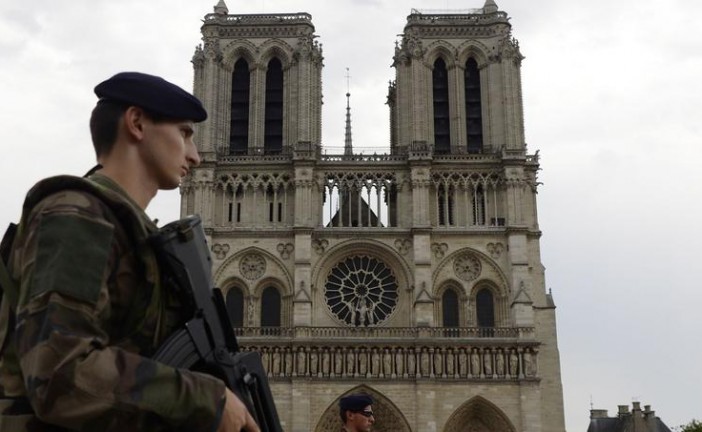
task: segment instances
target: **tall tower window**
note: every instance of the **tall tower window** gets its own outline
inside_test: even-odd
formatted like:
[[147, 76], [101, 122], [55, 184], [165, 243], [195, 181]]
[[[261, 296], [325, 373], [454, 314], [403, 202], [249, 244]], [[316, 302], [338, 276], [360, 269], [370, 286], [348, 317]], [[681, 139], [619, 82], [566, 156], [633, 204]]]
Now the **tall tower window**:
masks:
[[264, 148], [265, 153], [270, 154], [280, 153], [282, 151], [283, 129], [283, 75], [281, 61], [274, 57], [268, 64], [266, 75], [265, 117]]
[[247, 152], [248, 144], [249, 114], [249, 99], [250, 77], [249, 66], [245, 59], [241, 58], [235, 64], [232, 76], [231, 107], [230, 130], [230, 137], [229, 148], [231, 154], [243, 154]]
[[449, 289], [442, 294], [442, 315], [443, 327], [459, 327], [459, 309], [458, 296], [455, 290]]
[[265, 288], [262, 294], [261, 301], [261, 327], [281, 327], [281, 295], [275, 287], [270, 286]]
[[448, 79], [448, 75], [446, 65], [443, 59], [439, 58], [434, 63], [432, 75], [433, 97], [434, 127], [434, 131], [435, 153], [446, 153], [450, 152], [449, 94]]
[[495, 325], [494, 300], [492, 292], [487, 288], [481, 288], [476, 295], [476, 314], [478, 327], [489, 328], [494, 327]]
[[477, 63], [474, 58], [469, 58], [466, 63], [464, 75], [465, 89], [465, 101], [467, 144], [467, 149], [469, 153], [480, 153], [483, 149], [482, 122], [481, 97], [480, 86], [480, 77]]
[[243, 327], [244, 306], [243, 293], [238, 287], [231, 287], [227, 293], [226, 300], [226, 305], [227, 311], [230, 321], [234, 327]]

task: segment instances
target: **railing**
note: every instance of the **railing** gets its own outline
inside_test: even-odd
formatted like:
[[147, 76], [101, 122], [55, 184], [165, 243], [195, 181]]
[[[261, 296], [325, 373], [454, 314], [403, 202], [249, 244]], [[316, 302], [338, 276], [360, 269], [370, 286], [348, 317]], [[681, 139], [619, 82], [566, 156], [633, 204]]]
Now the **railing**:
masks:
[[238, 338], [278, 338], [296, 340], [344, 339], [349, 340], [357, 339], [408, 340], [441, 339], [509, 339], [526, 340], [534, 338], [534, 329], [530, 327], [510, 327], [506, 328], [496, 327], [301, 327], [238, 327], [234, 329]]
[[205, 22], [216, 21], [222, 21], [232, 23], [252, 24], [271, 23], [282, 23], [286, 22], [291, 23], [296, 23], [300, 22], [305, 23], [311, 23], [312, 18], [310, 14], [306, 13], [280, 14], [249, 14], [223, 15], [213, 13], [205, 15]]

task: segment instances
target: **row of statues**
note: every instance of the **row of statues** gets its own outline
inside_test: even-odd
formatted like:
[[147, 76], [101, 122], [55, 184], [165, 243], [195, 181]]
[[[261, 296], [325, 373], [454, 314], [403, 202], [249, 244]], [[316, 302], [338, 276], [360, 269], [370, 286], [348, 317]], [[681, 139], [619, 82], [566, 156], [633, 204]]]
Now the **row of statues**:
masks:
[[260, 351], [263, 363], [270, 377], [371, 378], [422, 378], [513, 379], [530, 378], [537, 376], [537, 347], [434, 347], [430, 346], [410, 347], [397, 346], [387, 347], [342, 346], [337, 347], [315, 346], [258, 346], [244, 349]]

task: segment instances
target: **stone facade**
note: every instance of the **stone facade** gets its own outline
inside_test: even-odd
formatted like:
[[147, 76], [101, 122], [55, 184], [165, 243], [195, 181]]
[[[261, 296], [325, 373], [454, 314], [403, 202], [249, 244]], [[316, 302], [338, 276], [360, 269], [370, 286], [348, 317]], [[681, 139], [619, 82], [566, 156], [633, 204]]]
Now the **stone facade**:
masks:
[[321, 52], [309, 14], [231, 15], [222, 0], [203, 21], [203, 45], [194, 54], [194, 91], [207, 107], [211, 119], [197, 128], [203, 162], [182, 182], [182, 214], [200, 213], [211, 246], [216, 284], [223, 289], [241, 346], [262, 353], [281, 419], [287, 431], [325, 431], [339, 428], [338, 398], [362, 390], [375, 398], [376, 431], [564, 431], [564, 419], [554, 303], [545, 289], [536, 207], [538, 155], [528, 154], [524, 140], [520, 70], [522, 58], [507, 16], [490, 0], [482, 8], [458, 14], [412, 12], [393, 58], [398, 78], [389, 87], [391, 145], [387, 154], [365, 154], [352, 150], [349, 131], [345, 153], [331, 156], [321, 150]]

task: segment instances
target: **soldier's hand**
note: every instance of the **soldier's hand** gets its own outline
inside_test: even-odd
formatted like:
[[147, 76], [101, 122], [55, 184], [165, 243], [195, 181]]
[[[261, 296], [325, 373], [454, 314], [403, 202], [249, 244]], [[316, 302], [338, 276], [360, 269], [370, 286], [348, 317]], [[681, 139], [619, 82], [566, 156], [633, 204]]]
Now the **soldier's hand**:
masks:
[[246, 407], [237, 396], [228, 389], [226, 389], [226, 400], [220, 424], [216, 432], [238, 432], [242, 431], [253, 432], [260, 432], [259, 428], [256, 424], [254, 419], [248, 411]]

